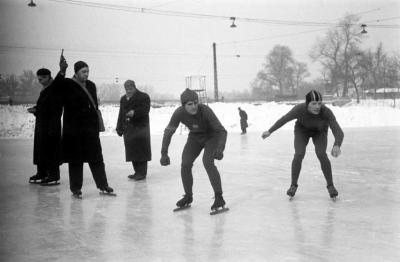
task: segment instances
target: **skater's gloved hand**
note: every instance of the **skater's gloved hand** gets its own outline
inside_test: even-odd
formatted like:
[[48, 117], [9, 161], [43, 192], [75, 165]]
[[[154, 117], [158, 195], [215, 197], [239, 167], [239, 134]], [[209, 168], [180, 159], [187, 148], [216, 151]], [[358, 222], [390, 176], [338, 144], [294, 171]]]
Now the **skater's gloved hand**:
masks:
[[130, 110], [127, 114], [126, 112], [126, 116], [129, 117], [133, 117], [134, 115], [134, 110]]
[[121, 137], [123, 134], [123, 132], [119, 131], [117, 131], [117, 135]]
[[214, 159], [221, 160], [222, 160], [224, 155], [223, 156], [223, 151], [218, 149], [216, 149], [213, 154]]
[[170, 164], [170, 159], [168, 155], [162, 155], [161, 160], [160, 158], [160, 163], [162, 166], [166, 166]]
[[272, 134], [268, 131], [264, 131], [262, 134], [262, 138], [264, 139], [270, 136]]
[[62, 54], [60, 57], [59, 68], [60, 66], [60, 72], [64, 74], [65, 74], [68, 67], [68, 64], [64, 56]]
[[338, 157], [341, 153], [340, 147], [338, 145], [334, 145], [331, 151], [331, 155], [334, 157]]

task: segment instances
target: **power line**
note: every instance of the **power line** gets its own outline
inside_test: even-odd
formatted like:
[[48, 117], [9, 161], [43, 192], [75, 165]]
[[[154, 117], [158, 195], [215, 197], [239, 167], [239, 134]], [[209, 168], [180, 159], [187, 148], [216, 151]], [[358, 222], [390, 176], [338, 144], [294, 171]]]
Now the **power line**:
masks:
[[[208, 14], [197, 13], [166, 10], [153, 9], [149, 8], [144, 8], [129, 6], [117, 5], [109, 4], [93, 3], [84, 1], [72, 0], [49, 0], [47, 1], [69, 4], [81, 6], [101, 8], [104, 9], [121, 11], [138, 13], [158, 15], [178, 17], [197, 18], [209, 19], [230, 20], [231, 16], [214, 15]], [[235, 16], [235, 20], [238, 21], [258, 23], [274, 25], [295, 26], [304, 26], [317, 27], [336, 26], [338, 23], [326, 22], [301, 21], [287, 20], [265, 19], [258, 18], [236, 17]], [[374, 28], [382, 28], [399, 29], [400, 25], [378, 25], [372, 24], [367, 27]]]

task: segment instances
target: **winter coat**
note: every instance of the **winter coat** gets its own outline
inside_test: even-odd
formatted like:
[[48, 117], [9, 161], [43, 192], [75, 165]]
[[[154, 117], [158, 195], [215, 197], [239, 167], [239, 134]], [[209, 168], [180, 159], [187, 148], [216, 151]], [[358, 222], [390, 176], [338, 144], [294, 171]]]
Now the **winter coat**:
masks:
[[[129, 100], [126, 95], [122, 96], [120, 100], [120, 108], [116, 130], [119, 135], [123, 135], [126, 155], [126, 161], [151, 161], [151, 152], [150, 129], [149, 121], [150, 99], [146, 93], [137, 90]], [[134, 110], [134, 116], [129, 118], [126, 115], [130, 110]]]
[[[103, 162], [102, 150], [99, 135], [99, 122], [96, 110], [92, 105], [87, 95], [79, 84], [72, 79], [68, 78], [64, 78], [60, 86], [57, 90], [61, 100], [61, 104], [64, 110], [62, 138], [62, 158], [63, 162], [68, 163], [95, 162]], [[91, 95], [98, 108], [96, 85], [88, 79], [86, 82], [86, 88]]]
[[247, 128], [248, 126], [247, 120], [248, 118], [247, 114], [244, 110], [240, 110], [239, 112], [240, 120], [240, 124], [242, 129]]
[[57, 76], [52, 82], [51, 84], [41, 91], [35, 107], [36, 110], [34, 114], [36, 118], [35, 121], [33, 154], [33, 162], [35, 165], [44, 164], [61, 164], [61, 120], [62, 108], [57, 100], [57, 97], [53, 91], [57, 88], [60, 83], [61, 78]]

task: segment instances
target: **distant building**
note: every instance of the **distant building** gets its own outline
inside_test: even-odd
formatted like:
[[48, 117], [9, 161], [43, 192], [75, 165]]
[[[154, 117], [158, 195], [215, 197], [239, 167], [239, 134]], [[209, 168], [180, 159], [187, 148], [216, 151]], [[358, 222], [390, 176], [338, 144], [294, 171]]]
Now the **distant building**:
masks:
[[388, 87], [384, 88], [380, 88], [376, 89], [376, 94], [374, 89], [367, 90], [365, 93], [366, 96], [370, 98], [385, 99], [387, 99], [400, 98], [400, 88], [393, 88]]

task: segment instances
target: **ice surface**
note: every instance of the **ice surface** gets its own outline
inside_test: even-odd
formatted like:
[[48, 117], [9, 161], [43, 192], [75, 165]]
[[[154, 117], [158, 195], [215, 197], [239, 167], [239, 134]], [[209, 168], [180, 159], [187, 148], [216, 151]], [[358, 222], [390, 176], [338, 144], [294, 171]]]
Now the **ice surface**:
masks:
[[[152, 135], [153, 160], [149, 165], [149, 176], [146, 182], [130, 182], [126, 176], [133, 172], [131, 165], [124, 162], [124, 152], [122, 139], [114, 136], [101, 137], [109, 184], [116, 189], [117, 197], [100, 196], [87, 166], [84, 171], [83, 200], [73, 199], [69, 190], [67, 165], [61, 167], [61, 185], [57, 187], [44, 187], [28, 184], [28, 177], [36, 171], [32, 163], [32, 139], [0, 139], [0, 198], [0, 219], [1, 223], [0, 246], [0, 261], [353, 261], [400, 261], [400, 201], [398, 195], [400, 184], [400, 128], [344, 128], [345, 136], [341, 156], [335, 160], [331, 158], [335, 183], [339, 193], [338, 201], [331, 202], [311, 141], [304, 160], [297, 193], [293, 200], [289, 201], [285, 193], [290, 183], [290, 164], [293, 154], [293, 130], [279, 130], [266, 140], [261, 140], [259, 132], [251, 132], [244, 136], [229, 132], [225, 156], [217, 165], [222, 175], [224, 196], [230, 211], [216, 216], [209, 216], [210, 207], [213, 202], [212, 190], [200, 159], [194, 164], [194, 202], [189, 210], [176, 213], [171, 212], [183, 192], [180, 177], [180, 155], [187, 136], [175, 134], [170, 147], [171, 166], [161, 167], [159, 163], [161, 140], [161, 135]], [[334, 140], [330, 134], [328, 151]]]

